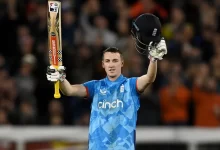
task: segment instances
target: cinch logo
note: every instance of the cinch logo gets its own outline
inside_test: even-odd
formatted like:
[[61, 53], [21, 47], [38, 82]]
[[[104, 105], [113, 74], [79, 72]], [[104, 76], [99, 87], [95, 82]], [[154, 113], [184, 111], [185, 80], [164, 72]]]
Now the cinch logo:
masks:
[[108, 108], [109, 109], [119, 107], [123, 108], [123, 102], [122, 101], [117, 99], [118, 100], [116, 100], [112, 102], [111, 103], [106, 101], [107, 100], [103, 100], [103, 102], [99, 102], [98, 104], [98, 108], [106, 108], [104, 109]]

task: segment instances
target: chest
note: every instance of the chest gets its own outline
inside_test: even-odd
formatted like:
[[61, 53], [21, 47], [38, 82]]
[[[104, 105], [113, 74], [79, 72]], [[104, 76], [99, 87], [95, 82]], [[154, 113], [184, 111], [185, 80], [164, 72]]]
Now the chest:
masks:
[[95, 89], [95, 91], [96, 95], [94, 95], [100, 99], [106, 99], [106, 98], [110, 100], [114, 100], [114, 99], [123, 97], [124, 95], [129, 94], [126, 92], [130, 90], [127, 90], [130, 88], [126, 86], [125, 88], [125, 84], [117, 84], [115, 85], [109, 86], [103, 85], [97, 86]]
[[134, 105], [131, 98], [129, 100], [129, 87], [127, 87], [127, 89], [125, 84], [119, 84], [121, 85], [105, 86], [100, 86], [95, 89], [96, 90], [95, 93], [92, 104], [92, 109], [102, 113], [103, 114], [112, 114], [122, 112], [126, 112], [131, 106], [135, 106]]

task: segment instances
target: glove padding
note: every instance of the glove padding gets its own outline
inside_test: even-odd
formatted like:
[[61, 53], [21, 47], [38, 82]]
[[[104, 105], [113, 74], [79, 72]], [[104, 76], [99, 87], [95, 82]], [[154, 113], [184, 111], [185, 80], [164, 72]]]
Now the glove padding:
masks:
[[65, 68], [64, 66], [59, 66], [57, 70], [54, 66], [50, 65], [52, 66], [48, 66], [46, 76], [47, 76], [47, 80], [53, 82], [59, 81], [63, 82], [64, 81], [66, 77]]
[[[149, 53], [148, 57], [151, 61], [162, 60], [164, 55], [167, 54], [167, 48], [166, 43], [163, 37], [160, 42], [154, 47], [149, 47]], [[151, 43], [149, 45], [151, 46], [153, 42], [149, 42]]]

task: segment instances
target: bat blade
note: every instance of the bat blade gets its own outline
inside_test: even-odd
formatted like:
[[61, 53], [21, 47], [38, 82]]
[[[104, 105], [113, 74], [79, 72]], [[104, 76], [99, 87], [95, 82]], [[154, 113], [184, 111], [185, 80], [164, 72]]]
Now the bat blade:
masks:
[[[49, 54], [49, 58], [50, 64], [57, 68], [62, 65], [62, 46], [61, 27], [61, 2], [59, 1], [48, 1], [48, 40]], [[55, 89], [54, 94], [54, 98], [60, 98], [61, 96], [59, 90], [59, 81], [58, 81], [54, 83]]]

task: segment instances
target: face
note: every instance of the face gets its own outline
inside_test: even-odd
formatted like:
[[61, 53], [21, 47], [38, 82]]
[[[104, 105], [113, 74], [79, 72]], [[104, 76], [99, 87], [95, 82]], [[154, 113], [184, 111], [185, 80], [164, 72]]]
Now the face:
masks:
[[104, 55], [103, 62], [102, 60], [102, 65], [106, 72], [108, 77], [114, 79], [115, 77], [115, 79], [119, 76], [121, 75], [121, 69], [123, 66], [123, 62], [119, 53], [106, 52]]
[[216, 91], [217, 86], [216, 82], [217, 83], [215, 79], [213, 78], [211, 78], [206, 81], [207, 82], [206, 85], [208, 90], [211, 91]]

